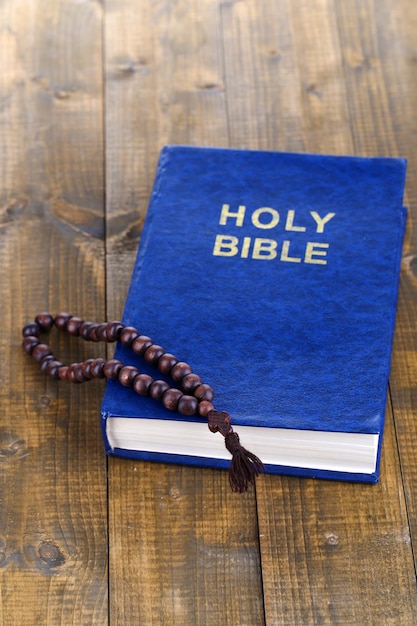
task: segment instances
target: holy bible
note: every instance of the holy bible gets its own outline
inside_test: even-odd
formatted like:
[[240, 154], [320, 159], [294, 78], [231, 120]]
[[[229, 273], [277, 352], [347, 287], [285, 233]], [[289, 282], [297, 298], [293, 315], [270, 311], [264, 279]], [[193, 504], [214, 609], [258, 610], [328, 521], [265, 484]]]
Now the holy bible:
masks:
[[[168, 146], [162, 150], [122, 322], [133, 326], [190, 365], [215, 391], [215, 407], [228, 412], [244, 446], [261, 458], [267, 472], [376, 483], [378, 477], [406, 210], [402, 207], [406, 167], [404, 159], [311, 155], [226, 149]], [[231, 457], [220, 436], [209, 432], [206, 417], [188, 417], [165, 409], [161, 403], [110, 380], [107, 384], [102, 406], [102, 424], [107, 452], [129, 458], [227, 468]], [[158, 379], [163, 375], [119, 343], [114, 357]]]

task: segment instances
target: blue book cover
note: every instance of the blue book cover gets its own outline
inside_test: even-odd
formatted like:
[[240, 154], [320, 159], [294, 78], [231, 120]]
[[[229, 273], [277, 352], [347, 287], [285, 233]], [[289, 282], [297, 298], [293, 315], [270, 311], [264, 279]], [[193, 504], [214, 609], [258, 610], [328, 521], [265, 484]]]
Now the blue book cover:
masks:
[[[387, 392], [406, 211], [403, 207], [406, 162], [402, 159], [312, 155], [210, 148], [168, 146], [162, 151], [122, 321], [133, 326], [185, 362], [215, 390], [215, 407], [229, 412], [243, 445], [259, 456], [269, 472], [372, 482], [377, 482]], [[220, 435], [209, 432], [206, 419], [173, 414], [152, 398], [143, 397], [113, 381], [108, 381], [102, 405], [102, 423], [107, 453], [133, 458], [227, 468], [231, 458]], [[163, 376], [119, 343], [114, 357], [158, 378]]]

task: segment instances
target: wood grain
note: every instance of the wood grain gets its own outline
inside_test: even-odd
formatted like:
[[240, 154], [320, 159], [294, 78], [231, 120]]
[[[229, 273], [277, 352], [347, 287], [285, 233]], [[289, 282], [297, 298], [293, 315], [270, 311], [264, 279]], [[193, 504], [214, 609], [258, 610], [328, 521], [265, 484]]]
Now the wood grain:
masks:
[[411, 535], [414, 541], [417, 535], [417, 468], [415, 447], [414, 443], [417, 439], [417, 403], [416, 398], [417, 362], [416, 354], [417, 346], [416, 320], [417, 312], [416, 246], [417, 240], [416, 224], [417, 187], [416, 183], [417, 165], [417, 112], [413, 102], [416, 96], [417, 59], [417, 43], [415, 34], [417, 25], [417, 8], [414, 3], [405, 1], [400, 5], [384, 2], [375, 13], [377, 26], [374, 38], [382, 60], [381, 69], [386, 96], [385, 126], [393, 136], [397, 153], [406, 156], [408, 160], [407, 189], [405, 204], [409, 207], [407, 235], [404, 247], [396, 331], [392, 364], [390, 389], [394, 408], [396, 434], [399, 445], [402, 473], [405, 490]]
[[[157, 0], [56, 0], [4, 0], [0, 7], [0, 195], [0, 350], [0, 623], [7, 626], [75, 624], [278, 625], [417, 624], [416, 564], [417, 500], [416, 410], [417, 350], [416, 174], [417, 4], [411, 0]], [[45, 380], [20, 350], [20, 327], [40, 310], [67, 310], [95, 320], [120, 318], [150, 194], [159, 151], [167, 143], [342, 154], [397, 155], [409, 157], [406, 202], [409, 210], [392, 365], [380, 484], [371, 486], [263, 475], [254, 490], [242, 496], [230, 492], [226, 472], [115, 459], [105, 460], [98, 419], [103, 384], [68, 386]], [[92, 354], [88, 346], [55, 335], [54, 346], [64, 361], [81, 360]]]
[[376, 486], [338, 483], [287, 478], [264, 477], [257, 490], [262, 553], [262, 566], [267, 624], [413, 624], [416, 613], [416, 597], [411, 545], [392, 423], [392, 415], [388, 415], [380, 484]]
[[[36, 3], [14, 1], [1, 3], [0, 52], [2, 60], [1, 141], [2, 145], [0, 235], [0, 301], [2, 325], [0, 460], [0, 527], [1, 623], [6, 625], [107, 623], [106, 475], [98, 422], [100, 388], [75, 388], [46, 381], [20, 349], [21, 327], [41, 310], [83, 312], [84, 316], [104, 315], [103, 231], [103, 162], [101, 44], [101, 10], [97, 5], [66, 2]], [[85, 350], [61, 339], [55, 346], [63, 359], [73, 359]]]
[[[112, 466], [111, 478], [113, 487], [110, 500], [111, 554], [111, 614], [113, 623], [168, 624], [240, 624], [244, 625], [263, 624], [263, 604], [255, 503], [251, 494], [241, 497], [231, 492], [222, 472], [181, 467], [117, 461]], [[123, 489], [115, 488], [123, 483]]]
[[[415, 223], [415, 213], [417, 190], [415, 182], [416, 160], [416, 144], [413, 140], [417, 126], [417, 115], [412, 103], [415, 93], [415, 60], [417, 53], [416, 38], [411, 35], [417, 23], [417, 6], [405, 0], [401, 4], [384, 2], [367, 4], [365, 13], [346, 14], [341, 7], [339, 16], [341, 41], [345, 50], [347, 73], [346, 80], [352, 95], [351, 107], [357, 134], [357, 148], [367, 153], [396, 154], [409, 158], [405, 204], [409, 206], [406, 239], [404, 246], [398, 309], [390, 382], [390, 388], [396, 433], [399, 446], [404, 485], [407, 498], [407, 510], [412, 540], [415, 540], [417, 527], [416, 492], [416, 457], [413, 442], [416, 438], [416, 405], [414, 393], [417, 370], [415, 321], [417, 317], [417, 297], [414, 261], [416, 240]], [[351, 43], [349, 47], [345, 44], [348, 37]]]

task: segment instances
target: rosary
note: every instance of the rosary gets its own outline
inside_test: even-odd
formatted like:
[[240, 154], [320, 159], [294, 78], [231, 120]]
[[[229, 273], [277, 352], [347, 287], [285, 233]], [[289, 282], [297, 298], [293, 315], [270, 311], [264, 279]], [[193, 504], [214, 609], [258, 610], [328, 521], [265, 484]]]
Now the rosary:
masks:
[[[118, 321], [97, 324], [63, 312], [54, 317], [48, 313], [44, 312], [37, 315], [35, 321], [25, 324], [22, 333], [24, 338], [22, 344], [23, 350], [34, 358], [39, 365], [42, 372], [57, 380], [65, 380], [74, 383], [83, 383], [95, 378], [104, 378], [118, 381], [123, 386], [133, 388], [136, 393], [143, 396], [147, 395], [160, 402], [169, 410], [176, 411], [185, 416], [199, 415], [207, 418], [210, 431], [214, 433], [219, 432], [224, 436], [226, 448], [232, 456], [229, 472], [230, 485], [233, 491], [242, 493], [247, 490], [249, 485], [264, 468], [260, 459], [240, 445], [239, 435], [232, 429], [230, 415], [224, 411], [217, 411], [212, 402], [214, 398], [214, 390], [197, 375], [186, 362], [180, 361], [173, 355], [131, 326], [126, 326]], [[149, 375], [141, 372], [134, 366], [125, 365], [118, 359], [91, 358], [79, 363], [65, 365], [56, 358], [47, 344], [40, 341], [40, 333], [50, 331], [54, 325], [60, 330], [87, 341], [108, 343], [119, 341], [148, 363], [157, 367], [162, 374], [170, 377], [177, 386], [172, 388], [165, 380], [154, 379]]]

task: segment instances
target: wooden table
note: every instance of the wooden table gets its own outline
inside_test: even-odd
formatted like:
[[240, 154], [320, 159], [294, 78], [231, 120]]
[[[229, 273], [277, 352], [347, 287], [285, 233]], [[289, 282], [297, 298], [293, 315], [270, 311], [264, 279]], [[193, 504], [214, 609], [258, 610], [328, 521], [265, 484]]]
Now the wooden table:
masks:
[[[1, 353], [0, 474], [0, 623], [6, 625], [216, 625], [417, 624], [417, 600], [413, 544], [417, 537], [417, 237], [414, 227], [417, 211], [417, 3], [412, 0], [3, 0], [0, 5], [0, 135], [1, 159], [0, 260]], [[105, 458], [99, 424], [102, 383], [74, 386], [45, 379], [20, 349], [20, 327], [40, 310], [66, 310], [97, 321], [120, 318], [145, 215], [159, 151], [167, 143], [339, 154], [406, 156], [409, 160], [406, 201], [410, 211], [405, 243], [380, 484], [374, 486], [263, 475], [248, 495], [232, 494], [225, 472]], [[91, 345], [60, 338], [59, 349], [67, 360], [82, 360], [91, 354]]]

